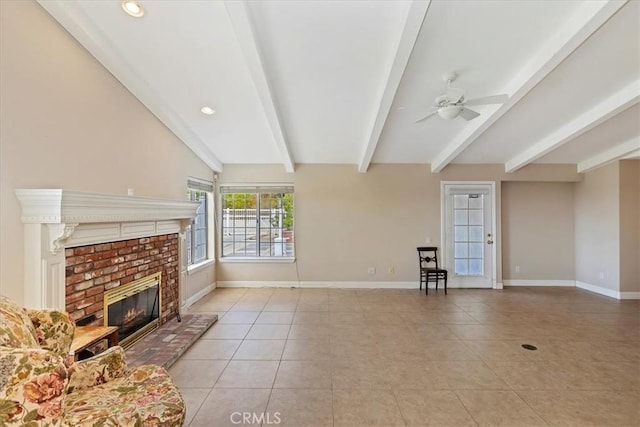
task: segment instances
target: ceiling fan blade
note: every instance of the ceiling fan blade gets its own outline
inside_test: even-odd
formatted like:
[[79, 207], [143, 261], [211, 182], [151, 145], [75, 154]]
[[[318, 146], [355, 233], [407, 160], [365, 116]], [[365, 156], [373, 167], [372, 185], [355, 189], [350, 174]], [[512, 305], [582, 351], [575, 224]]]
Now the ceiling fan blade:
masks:
[[460, 112], [460, 116], [464, 119], [468, 121], [473, 119], [479, 116], [480, 114], [475, 111], [472, 110], [467, 108], [463, 108]]
[[481, 105], [498, 104], [502, 104], [509, 100], [509, 96], [506, 94], [501, 94], [499, 95], [495, 95], [477, 98], [472, 99], [468, 100], [463, 104], [467, 105]]
[[415, 121], [414, 123], [418, 123], [421, 122], [434, 115], [438, 112], [437, 111], [436, 109], [435, 111], [433, 111], [426, 116], [422, 118]]

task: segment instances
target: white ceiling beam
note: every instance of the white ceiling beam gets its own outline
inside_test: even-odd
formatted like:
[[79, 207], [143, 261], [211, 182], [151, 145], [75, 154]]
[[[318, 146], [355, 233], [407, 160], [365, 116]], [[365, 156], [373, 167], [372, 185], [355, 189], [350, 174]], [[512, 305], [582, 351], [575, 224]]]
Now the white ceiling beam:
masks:
[[635, 104], [640, 100], [640, 81], [635, 81], [612, 95], [599, 104], [587, 111], [546, 137], [530, 146], [525, 150], [506, 162], [505, 165], [505, 171], [509, 173], [513, 172], [540, 158], [550, 152], [556, 149], [584, 133], [588, 131]]
[[39, 4], [52, 16], [79, 42], [130, 92], [154, 115], [208, 166], [215, 172], [222, 172], [223, 164], [205, 143], [180, 116], [161, 95], [161, 91], [158, 91], [149, 84], [147, 79], [140, 75], [135, 69], [113, 46], [97, 26], [89, 24], [89, 18], [71, 2], [55, 2], [38, 0]]
[[225, 0], [225, 6], [251, 76], [261, 102], [274, 139], [286, 171], [290, 173], [295, 172], [295, 164], [290, 147], [287, 141], [273, 92], [265, 69], [264, 64], [253, 30], [247, 2], [243, 0]]
[[612, 162], [624, 158], [633, 157], [640, 154], [640, 137], [636, 137], [636, 138], [606, 150], [583, 161], [577, 164], [577, 173], [585, 173]]
[[376, 114], [368, 134], [368, 139], [365, 145], [358, 167], [359, 172], [366, 172], [371, 162], [380, 138], [383, 128], [388, 116], [399, 85], [418, 37], [430, 3], [430, 0], [425, 1], [413, 0], [409, 7], [405, 23], [396, 51], [395, 56], [388, 73], [387, 81], [381, 96]]
[[532, 89], [540, 82], [624, 5], [629, 0], [601, 0], [584, 2], [572, 17], [521, 70], [500, 92], [510, 94], [510, 100], [501, 106], [492, 114], [484, 115], [470, 122], [461, 133], [434, 158], [431, 165], [432, 173], [438, 173], [452, 161], [501, 117], [515, 105]]

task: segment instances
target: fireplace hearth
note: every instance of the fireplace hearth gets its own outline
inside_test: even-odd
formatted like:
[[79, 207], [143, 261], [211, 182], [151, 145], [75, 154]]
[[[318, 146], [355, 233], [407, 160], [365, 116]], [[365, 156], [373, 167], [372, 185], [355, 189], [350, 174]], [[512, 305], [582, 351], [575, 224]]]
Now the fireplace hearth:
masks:
[[156, 273], [132, 282], [110, 290], [104, 293], [104, 326], [118, 326], [118, 336], [120, 345], [126, 348], [159, 326], [162, 303], [161, 296], [161, 273]]

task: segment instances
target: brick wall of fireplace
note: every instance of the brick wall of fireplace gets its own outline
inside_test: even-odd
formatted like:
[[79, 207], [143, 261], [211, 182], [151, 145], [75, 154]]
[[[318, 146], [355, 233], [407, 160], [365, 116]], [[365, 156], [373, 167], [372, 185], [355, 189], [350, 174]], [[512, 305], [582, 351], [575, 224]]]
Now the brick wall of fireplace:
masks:
[[162, 272], [162, 311], [160, 325], [178, 314], [179, 240], [178, 233], [155, 236], [69, 248], [65, 249], [65, 277], [66, 309], [75, 320], [92, 315], [96, 316], [95, 324], [103, 324], [103, 298], [104, 292], [157, 272]]

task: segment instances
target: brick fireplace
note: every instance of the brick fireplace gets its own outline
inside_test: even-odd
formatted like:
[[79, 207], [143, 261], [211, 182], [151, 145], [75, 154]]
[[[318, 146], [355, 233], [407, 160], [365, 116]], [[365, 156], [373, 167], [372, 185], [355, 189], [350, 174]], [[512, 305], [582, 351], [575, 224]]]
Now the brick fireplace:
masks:
[[99, 324], [103, 314], [103, 293], [156, 272], [161, 272], [162, 311], [160, 324], [176, 315], [185, 302], [186, 264], [184, 232], [194, 217], [198, 204], [192, 202], [92, 193], [58, 189], [21, 189], [14, 192], [22, 205], [22, 219], [24, 226], [24, 305], [33, 308], [50, 308], [66, 310], [76, 319], [94, 314]]
[[103, 300], [106, 291], [119, 288], [136, 280], [158, 273], [162, 273], [160, 287], [162, 294], [161, 299], [162, 303], [160, 325], [178, 313], [179, 243], [179, 236], [177, 233], [75, 247], [65, 249], [65, 295], [66, 310], [75, 320], [93, 315], [97, 324], [103, 324]]

